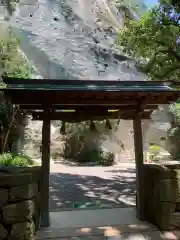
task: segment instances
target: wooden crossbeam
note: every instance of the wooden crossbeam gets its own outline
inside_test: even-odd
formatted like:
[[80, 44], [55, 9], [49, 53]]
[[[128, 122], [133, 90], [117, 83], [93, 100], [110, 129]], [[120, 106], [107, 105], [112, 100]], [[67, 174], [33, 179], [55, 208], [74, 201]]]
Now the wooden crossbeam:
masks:
[[[102, 110], [102, 107], [99, 107], [95, 105], [83, 106], [76, 106], [58, 105], [52, 105], [50, 108], [54, 110], [65, 110], [72, 109], [76, 110], [76, 111], [81, 109], [84, 110], [90, 110], [92, 109]], [[137, 106], [135, 105], [115, 105], [113, 106], [104, 106], [103, 109], [109, 110], [118, 109], [122, 111], [128, 108], [128, 109], [132, 109], [132, 110], [136, 109]], [[34, 104], [26, 105], [27, 104], [22, 104], [21, 106], [20, 104], [20, 109], [25, 110], [31, 111], [38, 110], [43, 110], [43, 105]], [[147, 105], [143, 106], [144, 109], [148, 109], [153, 110], [158, 108], [158, 105]]]
[[[49, 117], [49, 119], [54, 120], [60, 120], [68, 122], [76, 122], [92, 120], [97, 120], [102, 121], [106, 119], [134, 119], [136, 113], [134, 112], [136, 111], [131, 111], [125, 112], [118, 111], [114, 112], [98, 112], [100, 113], [94, 112], [96, 113], [90, 112], [52, 112], [47, 116], [42, 112], [32, 112], [33, 120], [42, 120], [45, 118]], [[152, 112], [152, 110], [149, 111], [141, 113], [141, 118], [145, 119], [149, 119]]]
[[120, 92], [116, 91], [104, 91], [106, 92], [100, 91], [90, 91], [86, 92], [80, 91], [82, 92], [74, 91], [64, 91], [52, 90], [54, 91], [48, 90], [49, 91], [41, 90], [31, 90], [15, 89], [17, 90], [11, 89], [3, 89], [4, 93], [11, 98], [13, 104], [26, 105], [43, 105], [47, 98], [50, 105], [62, 105], [72, 107], [73, 105], [76, 106], [99, 105], [103, 106], [126, 105], [137, 105], [141, 102], [143, 104], [153, 105], [164, 104], [168, 104], [178, 99], [180, 95], [180, 92], [175, 91], [167, 92], [160, 91], [150, 92], [152, 91], [147, 92], [139, 91], [141, 92], [134, 91], [128, 92], [124, 91]]

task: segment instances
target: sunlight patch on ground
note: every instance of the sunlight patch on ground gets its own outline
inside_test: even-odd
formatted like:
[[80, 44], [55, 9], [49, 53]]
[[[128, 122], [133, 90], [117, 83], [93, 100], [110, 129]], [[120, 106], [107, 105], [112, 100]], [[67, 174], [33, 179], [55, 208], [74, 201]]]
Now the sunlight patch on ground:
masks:
[[136, 197], [133, 197], [125, 195], [120, 195], [122, 196], [118, 197], [118, 201], [122, 203], [126, 204], [130, 206], [136, 206], [135, 199], [134, 198]]

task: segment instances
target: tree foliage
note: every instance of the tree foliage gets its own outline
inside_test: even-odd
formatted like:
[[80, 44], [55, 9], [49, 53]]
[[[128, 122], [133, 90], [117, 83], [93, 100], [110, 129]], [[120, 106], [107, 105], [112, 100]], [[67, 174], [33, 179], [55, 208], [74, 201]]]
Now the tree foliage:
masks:
[[[30, 78], [33, 72], [32, 68], [28, 62], [24, 58], [20, 52], [19, 49], [17, 40], [13, 34], [10, 28], [6, 29], [6, 28], [1, 27], [0, 44], [0, 83], [1, 87], [5, 87], [3, 83], [2, 78], [8, 76], [8, 77], [23, 78]], [[20, 123], [22, 115], [19, 111], [18, 106], [12, 105], [10, 101], [6, 98], [4, 96], [2, 92], [0, 92], [0, 148], [0, 152], [4, 152], [10, 150], [11, 150], [12, 143], [16, 140], [17, 135], [18, 123]]]
[[125, 28], [120, 30], [118, 36], [117, 40], [117, 44], [123, 46], [124, 51], [131, 56], [137, 60], [141, 67], [142, 71], [149, 75], [151, 79], [163, 80], [165, 79], [172, 80], [176, 80], [180, 79], [180, 6], [176, 5], [173, 5], [166, 0], [161, 0], [159, 5], [156, 6], [141, 17], [140, 20], [133, 21], [127, 19], [126, 23]]
[[[118, 35], [117, 42], [118, 45], [123, 46], [123, 50], [138, 62], [142, 71], [148, 75], [150, 79], [157, 80], [171, 80], [180, 81], [180, 6], [179, 1], [164, 0], [160, 0], [159, 4], [153, 8], [145, 14], [138, 20], [134, 21], [127, 19], [126, 23], [125, 28], [120, 30]], [[170, 106], [170, 112], [173, 116], [173, 120], [171, 124], [171, 128], [168, 132], [170, 141], [174, 146], [174, 150], [172, 151], [172, 155], [175, 159], [180, 157], [180, 110], [180, 103], [178, 102]]]
[[3, 76], [22, 78], [29, 78], [32, 74], [33, 70], [31, 66], [22, 56], [19, 49], [19, 44], [18, 40], [14, 35], [11, 29], [11, 28], [6, 29], [1, 28], [0, 31], [1, 31], [0, 40], [0, 78], [5, 77]]

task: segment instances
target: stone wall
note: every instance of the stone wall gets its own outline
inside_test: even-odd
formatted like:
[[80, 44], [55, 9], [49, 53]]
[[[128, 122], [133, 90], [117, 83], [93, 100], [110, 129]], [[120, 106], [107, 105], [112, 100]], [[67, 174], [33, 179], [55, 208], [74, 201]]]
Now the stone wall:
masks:
[[169, 165], [164, 166], [156, 164], [145, 164], [144, 170], [145, 184], [145, 212], [146, 220], [150, 221], [158, 226], [162, 230], [167, 230], [176, 229], [180, 227], [180, 165]]
[[39, 227], [40, 211], [40, 175], [41, 167], [33, 167], [31, 168], [25, 168], [20, 170], [13, 173], [4, 173], [0, 172], [0, 240], [27, 240], [32, 239], [35, 232]]

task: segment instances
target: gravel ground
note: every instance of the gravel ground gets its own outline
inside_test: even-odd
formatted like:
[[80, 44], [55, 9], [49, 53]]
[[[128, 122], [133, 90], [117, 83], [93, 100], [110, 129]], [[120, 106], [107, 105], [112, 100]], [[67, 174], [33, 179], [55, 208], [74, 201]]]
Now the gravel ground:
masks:
[[124, 207], [131, 206], [135, 205], [135, 168], [134, 164], [127, 164], [123, 163], [118, 166], [109, 167], [91, 166], [79, 166], [56, 164], [51, 164], [50, 187], [50, 211], [57, 211], [61, 209], [66, 209], [73, 208], [73, 204], [77, 205], [77, 202], [82, 205], [95, 202], [98, 207]]

